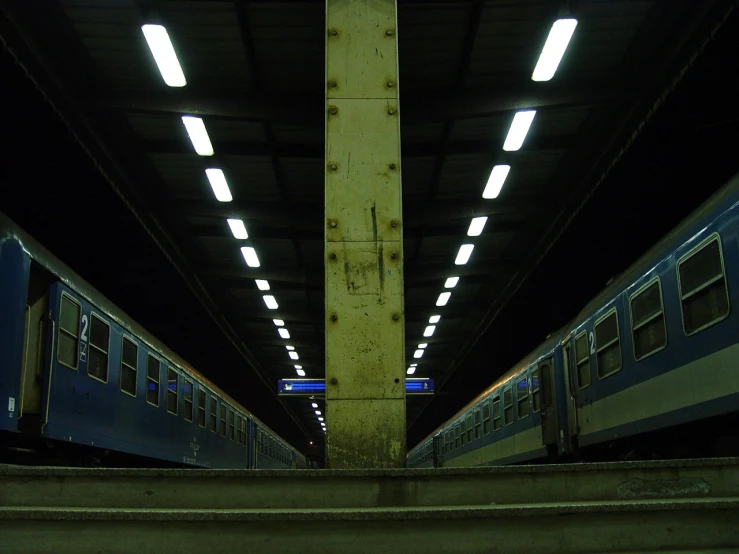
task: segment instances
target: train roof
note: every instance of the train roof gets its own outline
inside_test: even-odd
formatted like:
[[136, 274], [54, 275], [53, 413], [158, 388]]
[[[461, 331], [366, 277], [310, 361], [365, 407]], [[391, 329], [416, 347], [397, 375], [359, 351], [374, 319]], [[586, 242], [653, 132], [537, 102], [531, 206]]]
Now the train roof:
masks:
[[629, 287], [637, 280], [646, 274], [680, 246], [702, 231], [721, 214], [732, 208], [739, 203], [739, 173], [737, 173], [723, 186], [697, 208], [687, 217], [655, 244], [651, 247], [623, 272], [615, 278], [579, 312], [573, 323], [587, 318], [603, 306], [610, 299]]
[[17, 240], [30, 257], [55, 276], [66, 285], [99, 309], [119, 325], [141, 339], [155, 351], [175, 364], [181, 369], [202, 382], [234, 406], [238, 408], [287, 445], [288, 443], [252, 413], [195, 369], [187, 362], [139, 324], [89, 283], [22, 229], [4, 213], [0, 211], [0, 245], [9, 238]]

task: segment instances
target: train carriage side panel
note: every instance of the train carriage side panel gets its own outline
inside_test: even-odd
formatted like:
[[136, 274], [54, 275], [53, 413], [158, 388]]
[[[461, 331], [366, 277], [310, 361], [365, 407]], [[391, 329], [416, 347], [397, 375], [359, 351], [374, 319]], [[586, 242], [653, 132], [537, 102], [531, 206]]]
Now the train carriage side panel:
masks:
[[0, 430], [17, 431], [22, 402], [22, 367], [24, 359], [24, 330], [26, 326], [26, 309], [27, 291], [30, 269], [30, 260], [20, 244], [14, 237], [7, 235], [0, 228]]

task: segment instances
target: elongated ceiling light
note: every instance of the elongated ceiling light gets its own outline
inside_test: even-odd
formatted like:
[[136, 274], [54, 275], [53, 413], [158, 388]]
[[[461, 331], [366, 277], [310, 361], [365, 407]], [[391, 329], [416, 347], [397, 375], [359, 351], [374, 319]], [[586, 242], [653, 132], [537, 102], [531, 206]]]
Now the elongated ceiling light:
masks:
[[242, 247], [241, 250], [243, 256], [246, 262], [249, 267], [260, 267], [260, 263], [255, 250], [253, 247]]
[[224, 174], [222, 170], [217, 168], [207, 168], [205, 172], [217, 200], [221, 202], [228, 202], [232, 201], [232, 196]]
[[263, 299], [267, 308], [273, 310], [278, 308], [278, 305], [276, 300], [274, 296], [270, 295], [265, 295], [264, 294]]
[[510, 165], [496, 165], [492, 170], [485, 188], [482, 195], [483, 199], [492, 199], [497, 198], [501, 191], [508, 175], [510, 171]]
[[259, 290], [263, 291], [270, 290], [270, 286], [268, 281], [264, 280], [256, 279], [255, 282]]
[[488, 219], [485, 215], [481, 217], [476, 217], [472, 219], [469, 227], [467, 233], [468, 236], [479, 236], [482, 232]]
[[464, 265], [468, 262], [474, 248], [474, 244], [465, 244], [461, 245], [457, 256], [455, 260], [455, 265]]
[[142, 26], [142, 31], [159, 70], [165, 83], [171, 87], [184, 87], [187, 83], [183, 72], [166, 29], [160, 25], [146, 24]]
[[554, 22], [550, 31], [535, 68], [532, 77], [532, 81], [548, 81], [552, 79], [558, 67], [577, 26], [577, 19], [560, 19]]
[[227, 219], [228, 224], [235, 239], [248, 239], [248, 234], [244, 224], [242, 220], [238, 219]]
[[446, 280], [445, 283], [444, 287], [447, 288], [454, 288], [457, 284], [459, 280], [459, 277], [454, 276], [456, 277], [451, 277]]
[[515, 114], [502, 149], [508, 151], [516, 151], [521, 148], [536, 114], [536, 110], [519, 111]]
[[442, 292], [439, 296], [435, 305], [441, 307], [446, 305], [451, 295], [451, 292]]
[[192, 144], [197, 154], [201, 156], [211, 156], [215, 154], [203, 121], [201, 118], [192, 116], [182, 116], [182, 120], [185, 126]]

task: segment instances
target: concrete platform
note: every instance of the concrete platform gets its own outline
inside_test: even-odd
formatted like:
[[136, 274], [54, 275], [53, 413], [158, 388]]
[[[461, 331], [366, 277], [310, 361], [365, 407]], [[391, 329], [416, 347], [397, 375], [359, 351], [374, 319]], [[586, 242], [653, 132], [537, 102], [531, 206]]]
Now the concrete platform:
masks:
[[0, 552], [72, 554], [102, 553], [207, 552], [331, 553], [397, 552], [418, 554], [485, 552], [528, 554], [626, 552], [633, 553], [665, 552], [739, 553], [739, 459], [726, 459], [504, 467], [467, 469], [339, 471], [123, 470], [0, 466]]
[[31, 468], [19, 466], [0, 466], [0, 506], [128, 508], [239, 509], [297, 509], [404, 507], [587, 502], [620, 500], [739, 497], [739, 458], [721, 459], [499, 467], [455, 469], [387, 470], [168, 470], [56, 468]]

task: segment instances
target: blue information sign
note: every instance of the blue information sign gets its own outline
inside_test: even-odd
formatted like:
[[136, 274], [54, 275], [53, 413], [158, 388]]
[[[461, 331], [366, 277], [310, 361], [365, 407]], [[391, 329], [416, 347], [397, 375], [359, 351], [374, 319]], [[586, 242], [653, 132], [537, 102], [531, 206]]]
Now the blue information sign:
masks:
[[[286, 396], [325, 396], [325, 379], [282, 379], [278, 381], [278, 394]], [[406, 378], [406, 395], [429, 395], [434, 393], [434, 381], [430, 378]]]

